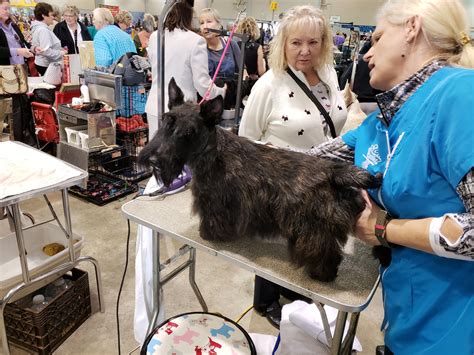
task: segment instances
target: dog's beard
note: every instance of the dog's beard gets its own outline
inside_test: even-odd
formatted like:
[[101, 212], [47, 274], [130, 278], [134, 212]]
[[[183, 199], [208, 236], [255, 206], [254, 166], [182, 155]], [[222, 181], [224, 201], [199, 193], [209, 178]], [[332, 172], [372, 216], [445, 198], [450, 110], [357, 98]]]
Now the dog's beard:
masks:
[[184, 167], [184, 163], [174, 161], [176, 163], [157, 164], [153, 164], [153, 173], [157, 181], [162, 181], [165, 186], [169, 187], [173, 181], [182, 171]]

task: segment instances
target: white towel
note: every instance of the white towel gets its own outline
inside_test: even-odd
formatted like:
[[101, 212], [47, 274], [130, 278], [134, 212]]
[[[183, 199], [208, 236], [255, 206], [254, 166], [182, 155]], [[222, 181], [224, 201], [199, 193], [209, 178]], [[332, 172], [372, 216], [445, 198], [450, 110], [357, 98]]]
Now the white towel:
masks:
[[272, 335], [271, 335], [255, 333], [249, 333], [250, 336], [255, 346], [256, 352], [259, 355], [272, 355], [273, 350], [277, 339], [278, 338]]
[[328, 347], [307, 334], [290, 321], [290, 314], [297, 311], [302, 308], [306, 307], [307, 303], [300, 301], [296, 301], [282, 307], [282, 317], [280, 325], [280, 343], [276, 355], [329, 355], [330, 353]]
[[[294, 301], [299, 305], [291, 306], [291, 311], [288, 316], [290, 321], [307, 334], [324, 344], [329, 346], [325, 332], [321, 315], [315, 304], [311, 304], [301, 301]], [[332, 335], [334, 334], [338, 310], [330, 306], [324, 305], [324, 310], [325, 310]], [[362, 347], [356, 336], [353, 345], [353, 350], [362, 351]], [[346, 321], [344, 332], [344, 336], [345, 338], [348, 328], [348, 322]]]

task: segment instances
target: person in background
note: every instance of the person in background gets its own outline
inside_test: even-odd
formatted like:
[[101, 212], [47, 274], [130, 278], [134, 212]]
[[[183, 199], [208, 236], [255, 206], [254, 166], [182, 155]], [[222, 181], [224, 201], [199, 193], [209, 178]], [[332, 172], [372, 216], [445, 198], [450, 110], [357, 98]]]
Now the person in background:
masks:
[[334, 35], [333, 40], [334, 45], [340, 50], [345, 40], [345, 37], [338, 32]]
[[42, 52], [37, 54], [35, 58], [35, 63], [37, 71], [42, 75], [44, 75], [50, 63], [62, 61], [64, 56], [68, 52], [61, 45], [60, 41], [54, 33], [47, 27], [52, 24], [54, 19], [52, 6], [47, 3], [41, 2], [36, 5], [34, 10], [35, 20], [31, 25], [32, 42], [31, 44], [33, 48], [37, 47], [45, 49]]
[[116, 14], [115, 19], [115, 25], [119, 27], [122, 30], [129, 34], [131, 34], [132, 29], [131, 29], [133, 18], [130, 12], [125, 10], [121, 10]]
[[474, 130], [473, 118], [474, 96], [474, 48], [470, 41], [467, 14], [459, 0], [389, 0], [378, 10], [376, 28], [372, 36], [372, 46], [364, 57], [370, 70], [370, 86], [384, 92], [376, 96], [380, 109], [372, 114], [356, 129], [309, 152], [315, 155], [360, 166], [373, 174], [383, 173], [382, 187], [365, 193], [366, 208], [361, 214], [355, 228], [355, 236], [373, 246], [387, 245], [391, 251], [391, 264], [380, 268], [384, 299], [384, 320], [381, 328], [385, 331], [385, 354], [472, 354], [474, 350], [474, 156], [473, 152]]
[[51, 31], [53, 31], [55, 26], [61, 21], [60, 12], [59, 7], [55, 5], [52, 5], [53, 11], [53, 19], [51, 25], [48, 26]]
[[244, 57], [245, 68], [248, 76], [251, 80], [255, 81], [266, 72], [265, 63], [263, 52], [263, 49], [259, 42], [260, 32], [256, 22], [254, 18], [250, 17], [246, 17], [241, 21], [239, 23], [236, 32], [243, 34], [249, 35], [249, 41], [245, 45], [245, 59]]
[[[185, 101], [197, 102], [197, 94], [204, 96], [211, 82], [208, 72], [206, 41], [192, 30], [193, 9], [188, 3], [181, 1], [176, 3], [170, 11], [164, 25], [166, 48], [164, 62], [165, 66], [164, 81], [165, 85], [164, 106], [167, 111], [168, 93], [168, 84], [172, 77], [183, 92]], [[151, 261], [154, 256], [151, 249], [152, 231], [148, 228], [139, 225], [137, 236], [135, 270], [135, 301], [134, 330], [135, 338], [139, 343], [143, 343], [148, 325], [150, 321], [148, 311], [152, 306], [153, 297], [161, 297], [161, 295], [153, 295], [151, 286], [152, 280], [152, 265]], [[149, 58], [152, 65], [152, 85], [146, 105], [146, 111], [148, 120], [150, 141], [158, 129], [158, 88], [157, 73], [158, 69], [157, 31], [150, 36], [148, 51]], [[144, 192], [146, 194], [153, 192], [159, 187], [153, 175], [148, 182]], [[225, 96], [225, 87], [221, 88], [214, 85], [211, 90], [209, 98], [214, 98], [219, 95]], [[158, 323], [164, 320], [164, 315], [160, 312]]]
[[84, 23], [92, 40], [94, 40], [95, 34], [96, 36], [97, 31], [96, 27], [93, 24], [93, 14], [86, 14], [84, 18]]
[[60, 22], [55, 26], [54, 31], [55, 34], [61, 42], [61, 46], [68, 49], [68, 54], [75, 54], [79, 53], [79, 49], [80, 45], [83, 41], [91, 41], [92, 39], [85, 25], [78, 20], [79, 12], [78, 8], [73, 5], [66, 5], [63, 11], [63, 15], [64, 21]]
[[[41, 48], [38, 47], [31, 50], [27, 47], [31, 46], [25, 40], [19, 28], [10, 18], [10, 4], [8, 1], [0, 0], [0, 65], [6, 65], [25, 64], [25, 58], [31, 58], [35, 55], [32, 53], [41, 53]], [[32, 114], [31, 107], [26, 94], [19, 94], [15, 95], [11, 95], [12, 102], [13, 136], [15, 140], [19, 141], [32, 146], [36, 146], [36, 140]]]
[[129, 52], [135, 53], [136, 49], [131, 37], [125, 32], [118, 27], [114, 25], [114, 19], [110, 11], [105, 8], [96, 8], [93, 12], [93, 22], [95, 27], [98, 31], [94, 38], [94, 48], [96, 64], [97, 66], [108, 67], [123, 55]]
[[[209, 75], [213, 77], [222, 54], [227, 42], [217, 33], [208, 31], [208, 29], [223, 30], [223, 28], [219, 14], [216, 9], [204, 8], [200, 13], [199, 17], [200, 29], [201, 35], [206, 39], [208, 51]], [[231, 42], [219, 72], [219, 78], [226, 80], [231, 80], [235, 78], [235, 75], [238, 71], [238, 59], [240, 55], [240, 50], [235, 42]]]
[[[335, 133], [339, 134], [346, 120], [347, 112], [342, 94], [339, 90], [336, 72], [332, 64], [332, 54], [333, 40], [330, 28], [321, 10], [311, 6], [296, 6], [288, 11], [280, 21], [279, 30], [270, 45], [270, 69], [255, 83], [245, 107], [238, 135], [278, 147], [303, 149], [307, 150], [333, 138], [328, 124], [317, 107], [289, 74], [286, 70], [291, 70], [311, 91], [329, 114], [335, 127]], [[254, 309], [267, 317], [271, 324], [279, 326], [281, 317], [280, 294], [291, 299], [302, 297], [271, 282], [257, 276], [254, 291]]]
[[[227, 42], [227, 40], [223, 38], [217, 33], [208, 31], [208, 29], [223, 30], [219, 14], [216, 9], [204, 8], [199, 14], [200, 31], [201, 35], [206, 39], [208, 52], [208, 57], [209, 75], [213, 78]], [[216, 81], [221, 86], [224, 82], [228, 87], [227, 96], [224, 105], [225, 110], [235, 107], [236, 97], [237, 81], [239, 70], [238, 62], [241, 54], [238, 46], [236, 42], [232, 40], [229, 46], [221, 65]]]
[[134, 42], [138, 55], [145, 57], [147, 57], [147, 50], [149, 39], [151, 35], [154, 31], [157, 25], [156, 25], [154, 17], [150, 14], [146, 13], [144, 16], [142, 24], [142, 30], [136, 34], [134, 38]]

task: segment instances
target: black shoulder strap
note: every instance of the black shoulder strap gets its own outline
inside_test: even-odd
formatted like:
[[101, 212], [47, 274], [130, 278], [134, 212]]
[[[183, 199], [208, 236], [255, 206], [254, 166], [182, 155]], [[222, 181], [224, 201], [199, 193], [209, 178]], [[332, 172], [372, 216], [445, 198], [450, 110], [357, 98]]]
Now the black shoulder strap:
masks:
[[288, 67], [287, 72], [300, 87], [311, 100], [317, 107], [323, 116], [330, 129], [331, 135], [334, 138], [338, 137], [337, 136], [335, 128], [331, 118], [329, 114], [324, 108], [314, 95], [312, 91], [294, 74], [292, 70]]

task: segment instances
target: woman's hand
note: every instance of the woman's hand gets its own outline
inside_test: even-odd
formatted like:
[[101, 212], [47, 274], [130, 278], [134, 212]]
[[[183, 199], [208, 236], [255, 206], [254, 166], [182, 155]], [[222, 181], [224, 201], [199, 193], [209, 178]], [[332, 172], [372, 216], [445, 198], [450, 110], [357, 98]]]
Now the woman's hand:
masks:
[[34, 56], [34, 54], [30, 52], [31, 51], [27, 48], [18, 48], [17, 51], [17, 55], [21, 56], [25, 58], [29, 58]]
[[362, 189], [361, 194], [364, 199], [366, 204], [365, 208], [360, 215], [356, 223], [355, 230], [356, 237], [370, 245], [381, 245], [375, 235], [375, 226], [377, 215], [380, 209], [371, 199], [366, 191]]
[[43, 49], [39, 47], [33, 47], [31, 51], [36, 55], [41, 54], [43, 51]]

